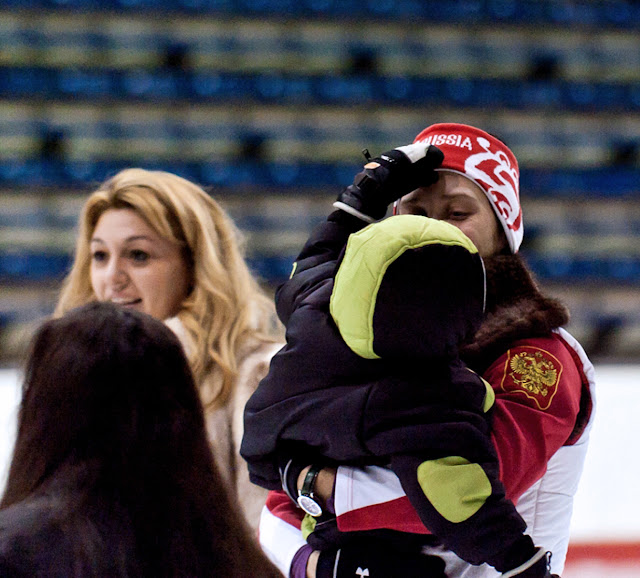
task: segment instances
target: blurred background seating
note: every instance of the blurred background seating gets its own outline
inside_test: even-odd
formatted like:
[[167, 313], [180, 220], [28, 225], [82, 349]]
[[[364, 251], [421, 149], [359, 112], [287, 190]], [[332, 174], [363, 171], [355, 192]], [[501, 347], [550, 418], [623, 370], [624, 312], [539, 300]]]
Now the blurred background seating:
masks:
[[292, 261], [313, 226], [325, 215], [338, 192], [361, 166], [365, 146], [374, 154], [411, 141], [420, 128], [437, 121], [467, 122], [483, 128], [505, 140], [519, 157], [526, 232], [522, 251], [543, 284], [569, 304], [574, 314], [570, 327], [596, 361], [639, 361], [640, 348], [640, 4], [621, 0], [460, 0], [447, 2], [424, 0], [8, 0], [0, 6], [0, 364], [10, 363], [19, 356], [33, 324], [51, 312], [59, 283], [70, 263], [79, 206], [96, 184], [128, 165], [176, 172], [207, 187], [227, 207], [247, 236], [250, 262], [265, 284], [272, 289], [288, 275]]

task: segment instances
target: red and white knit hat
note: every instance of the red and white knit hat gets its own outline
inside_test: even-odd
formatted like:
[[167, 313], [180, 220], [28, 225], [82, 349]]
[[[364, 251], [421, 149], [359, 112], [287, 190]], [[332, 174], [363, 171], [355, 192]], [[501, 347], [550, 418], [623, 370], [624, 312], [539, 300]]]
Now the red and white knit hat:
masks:
[[519, 195], [519, 169], [517, 161], [511, 150], [502, 141], [479, 129], [468, 125], [453, 123], [442, 123], [432, 125], [423, 130], [414, 141], [437, 146], [444, 154], [444, 161], [439, 169], [459, 173], [472, 181], [484, 191], [492, 206], [504, 230], [512, 253], [517, 253], [523, 238], [523, 223]]

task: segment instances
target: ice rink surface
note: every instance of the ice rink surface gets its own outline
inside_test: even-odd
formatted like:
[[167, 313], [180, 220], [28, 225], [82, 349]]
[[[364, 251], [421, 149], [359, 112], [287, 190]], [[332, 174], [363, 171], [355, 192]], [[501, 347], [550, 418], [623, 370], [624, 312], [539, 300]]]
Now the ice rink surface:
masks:
[[[640, 494], [638, 490], [640, 477], [640, 463], [638, 445], [640, 437], [640, 365], [622, 366], [597, 366], [597, 412], [583, 474], [575, 503], [571, 534], [571, 543], [632, 542], [637, 546], [638, 551], [633, 560], [598, 560], [580, 559], [567, 564], [563, 578], [640, 578]], [[0, 487], [4, 486], [12, 445], [15, 437], [15, 426], [20, 394], [16, 370], [0, 369]]]
[[20, 399], [20, 393], [17, 372], [9, 369], [0, 369], [0, 488], [4, 487], [5, 480], [12, 447], [15, 436], [16, 419], [17, 409]]

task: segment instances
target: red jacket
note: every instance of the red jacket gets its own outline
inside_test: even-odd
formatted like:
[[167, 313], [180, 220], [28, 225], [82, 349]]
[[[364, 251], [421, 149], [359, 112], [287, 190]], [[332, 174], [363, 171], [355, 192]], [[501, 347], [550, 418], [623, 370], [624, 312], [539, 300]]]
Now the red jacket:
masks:
[[[593, 414], [593, 368], [579, 344], [564, 330], [556, 330], [549, 336], [517, 340], [485, 370], [483, 377], [492, 384], [496, 397], [493, 421], [493, 437], [499, 458], [501, 475], [508, 497], [517, 502], [525, 492], [534, 494], [520, 500], [519, 507], [529, 511], [540, 498], [540, 487], [546, 482], [567, 488], [566, 492], [554, 492], [562, 503], [556, 504], [545, 518], [537, 521], [541, 528], [541, 534], [554, 543], [541, 543], [553, 551], [554, 572], [561, 572], [566, 554], [572, 500], [581, 471]], [[385, 528], [415, 533], [427, 533], [398, 483], [394, 485], [392, 472], [376, 468], [364, 473], [352, 468], [340, 468], [336, 482], [335, 505], [339, 530], [352, 531]], [[283, 492], [270, 492], [261, 524], [261, 543], [269, 555], [287, 572], [293, 554], [303, 542], [302, 536], [283, 528], [300, 528], [302, 513]], [[553, 461], [553, 471], [546, 471]]]

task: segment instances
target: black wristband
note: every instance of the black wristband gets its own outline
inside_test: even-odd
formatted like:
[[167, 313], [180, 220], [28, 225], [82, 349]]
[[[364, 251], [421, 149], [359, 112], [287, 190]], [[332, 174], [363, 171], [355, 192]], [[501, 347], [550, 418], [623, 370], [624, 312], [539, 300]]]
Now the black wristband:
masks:
[[300, 473], [304, 468], [308, 466], [308, 462], [301, 462], [294, 459], [288, 459], [286, 462], [282, 461], [279, 467], [282, 487], [285, 492], [292, 501], [297, 504], [298, 491], [297, 482]]
[[316, 465], [312, 465], [306, 473], [302, 486], [298, 493], [298, 497], [297, 501], [299, 506], [308, 514], [314, 517], [318, 517], [322, 515], [323, 511], [319, 503], [315, 498], [314, 491], [315, 487], [315, 483], [319, 474], [322, 469], [322, 466]]

